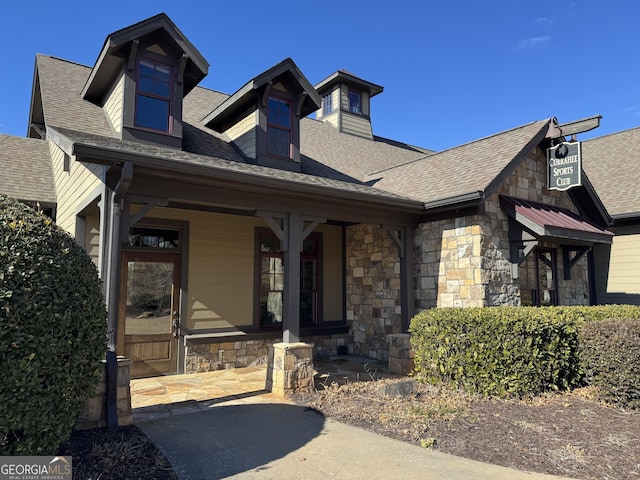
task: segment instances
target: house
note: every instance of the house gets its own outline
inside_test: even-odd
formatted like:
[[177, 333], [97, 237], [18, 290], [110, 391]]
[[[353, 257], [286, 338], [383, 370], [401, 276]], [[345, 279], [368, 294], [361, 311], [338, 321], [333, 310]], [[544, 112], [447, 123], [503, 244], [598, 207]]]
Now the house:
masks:
[[595, 258], [594, 279], [597, 303], [622, 304], [640, 304], [640, 207], [640, 192], [637, 186], [640, 179], [640, 127], [588, 140], [583, 143], [584, 168], [613, 220], [609, 229], [615, 234], [612, 244], [599, 244], [594, 246]]
[[[49, 204], [58, 224], [76, 238], [94, 259], [104, 283], [109, 315], [109, 349], [132, 359], [132, 376], [197, 372], [264, 362], [272, 345], [307, 345], [319, 357], [344, 352], [384, 360], [395, 354], [389, 340], [406, 332], [415, 310], [441, 306], [589, 304], [595, 297], [590, 280], [593, 247], [612, 243], [608, 213], [586, 176], [581, 185], [569, 190], [547, 189], [547, 149], [564, 141], [563, 126], [551, 117], [438, 153], [373, 135], [371, 98], [383, 92], [383, 87], [340, 69], [313, 86], [290, 58], [253, 77], [230, 95], [197, 86], [208, 72], [208, 62], [166, 15], [160, 14], [108, 35], [93, 67], [49, 56], [37, 55], [27, 139], [5, 138], [0, 153], [4, 174], [1, 189], [21, 199]], [[571, 123], [574, 134], [593, 128], [594, 118]], [[24, 164], [34, 165], [33, 178], [23, 178]]]

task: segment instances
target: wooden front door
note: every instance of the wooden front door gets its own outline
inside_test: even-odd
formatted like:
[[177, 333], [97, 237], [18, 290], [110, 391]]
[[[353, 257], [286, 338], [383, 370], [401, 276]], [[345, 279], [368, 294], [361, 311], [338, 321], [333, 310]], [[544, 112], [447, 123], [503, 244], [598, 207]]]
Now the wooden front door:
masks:
[[177, 353], [180, 295], [180, 253], [125, 251], [123, 255], [120, 311], [118, 329], [118, 350], [131, 360], [131, 378], [137, 378], [177, 373]]

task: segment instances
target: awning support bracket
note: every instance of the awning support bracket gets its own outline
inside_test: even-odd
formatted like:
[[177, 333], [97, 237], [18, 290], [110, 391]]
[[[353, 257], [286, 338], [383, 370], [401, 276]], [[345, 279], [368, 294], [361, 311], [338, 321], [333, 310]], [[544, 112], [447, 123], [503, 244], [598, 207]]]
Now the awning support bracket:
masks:
[[[562, 246], [563, 256], [563, 264], [564, 280], [571, 280], [571, 268], [579, 261], [582, 256], [590, 250], [590, 247], [586, 246], [564, 245]], [[570, 256], [572, 253], [576, 254], [572, 257]]]

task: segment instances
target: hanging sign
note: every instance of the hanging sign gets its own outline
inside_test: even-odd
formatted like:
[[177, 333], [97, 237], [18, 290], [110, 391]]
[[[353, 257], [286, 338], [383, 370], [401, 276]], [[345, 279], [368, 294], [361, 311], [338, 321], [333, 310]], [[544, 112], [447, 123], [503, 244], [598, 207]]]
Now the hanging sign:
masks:
[[548, 189], [564, 191], [576, 186], [581, 186], [582, 159], [581, 158], [581, 142], [564, 142], [551, 148], [547, 149], [548, 169]]

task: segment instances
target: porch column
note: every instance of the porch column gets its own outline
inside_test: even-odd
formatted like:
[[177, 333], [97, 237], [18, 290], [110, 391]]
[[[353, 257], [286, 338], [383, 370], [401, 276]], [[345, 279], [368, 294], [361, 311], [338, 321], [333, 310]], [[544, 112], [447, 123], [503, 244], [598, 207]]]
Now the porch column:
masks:
[[283, 304], [283, 343], [295, 343], [300, 341], [300, 328], [299, 324], [300, 300], [300, 256], [303, 239], [303, 226], [301, 214], [292, 212], [288, 214], [287, 222], [288, 224], [285, 229], [285, 234], [288, 240], [284, 244], [284, 281]]
[[413, 227], [403, 227], [403, 231], [402, 239], [403, 243], [402, 254], [400, 261], [401, 291], [401, 317], [402, 333], [408, 332], [411, 318], [414, 316], [415, 308], [414, 268], [413, 247]]
[[117, 362], [116, 358], [118, 309], [119, 299], [122, 232], [128, 232], [128, 208], [125, 215], [122, 215], [124, 195], [128, 189], [132, 180], [133, 170], [131, 163], [127, 162], [123, 166], [120, 172], [120, 178], [113, 190], [108, 190], [107, 198], [101, 199], [109, 206], [108, 231], [104, 237], [106, 241], [105, 249], [106, 257], [103, 263], [106, 276], [103, 280], [106, 284], [106, 293], [108, 336], [106, 358], [106, 371], [107, 389], [105, 398], [107, 423], [107, 428], [117, 428], [118, 424], [117, 405]]
[[413, 282], [414, 276], [413, 241], [413, 228], [410, 226], [395, 226], [385, 225], [385, 228], [397, 245], [400, 259], [400, 277], [401, 327], [402, 333], [408, 332], [410, 321], [414, 314], [415, 306], [415, 295]]

